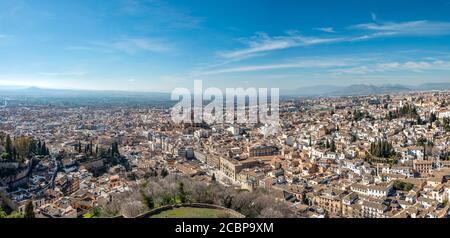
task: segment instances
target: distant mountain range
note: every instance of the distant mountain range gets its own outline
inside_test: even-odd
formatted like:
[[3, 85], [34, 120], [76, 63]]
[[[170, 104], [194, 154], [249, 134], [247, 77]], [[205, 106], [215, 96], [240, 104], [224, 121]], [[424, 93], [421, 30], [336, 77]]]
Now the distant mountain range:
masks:
[[[450, 90], [450, 82], [448, 83], [428, 83], [415, 86], [411, 86], [396, 84], [375, 85], [357, 84], [347, 86], [325, 85], [321, 85], [299, 88], [295, 90], [280, 90], [280, 94], [283, 96], [299, 96], [303, 97], [326, 96], [347, 96], [368, 95], [383, 94], [416, 91]], [[124, 98], [128, 97], [135, 98], [142, 98], [164, 100], [170, 100], [170, 93], [150, 92], [139, 92], [117, 91], [76, 90], [58, 89], [47, 89], [34, 87], [0, 86], [0, 96], [20, 96], [43, 97], [119, 97]]]
[[409, 86], [397, 84], [393, 85], [391, 84], [379, 85], [375, 85], [357, 84], [346, 86], [338, 86], [322, 85], [307, 87], [303, 87], [296, 90], [285, 91], [281, 94], [288, 96], [302, 96], [306, 97], [317, 96], [349, 96], [366, 95], [383, 94], [404, 92], [415, 91], [423, 91], [446, 90], [450, 90], [450, 82], [448, 83], [429, 83], [423, 84], [416, 86]]

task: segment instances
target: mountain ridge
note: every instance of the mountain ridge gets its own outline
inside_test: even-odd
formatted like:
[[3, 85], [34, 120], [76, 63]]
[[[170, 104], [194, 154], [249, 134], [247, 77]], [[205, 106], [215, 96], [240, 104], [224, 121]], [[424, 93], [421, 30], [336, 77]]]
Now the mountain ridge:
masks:
[[412, 91], [410, 92], [423, 91], [446, 90], [450, 90], [450, 83], [426, 83], [414, 86], [410, 85], [394, 84], [384, 84], [380, 85], [366, 84], [354, 84], [346, 86], [340, 86], [324, 85], [323, 88], [315, 91], [310, 90], [322, 86], [312, 86], [300, 88], [294, 91], [288, 92], [288, 95], [295, 96], [346, 96], [369, 95], [375, 94], [394, 93], [405, 92]]
[[[348, 96], [369, 95], [393, 93], [407, 92], [443, 90], [450, 90], [450, 82], [441, 82], [439, 83], [426, 83], [418, 85], [386, 84], [379, 85], [369, 84], [353, 84], [345, 86], [335, 85], [319, 85], [303, 87], [293, 90], [280, 90], [280, 96], [298, 96], [303, 97], [326, 96]], [[170, 97], [170, 93], [164, 92], [141, 92], [131, 91], [109, 90], [94, 90], [72, 89], [52, 89], [36, 87], [10, 86], [0, 86], [0, 91], [4, 96], [13, 95], [38, 96], [69, 97], [109, 96], [134, 97], [147, 97], [151, 96], [162, 97]]]

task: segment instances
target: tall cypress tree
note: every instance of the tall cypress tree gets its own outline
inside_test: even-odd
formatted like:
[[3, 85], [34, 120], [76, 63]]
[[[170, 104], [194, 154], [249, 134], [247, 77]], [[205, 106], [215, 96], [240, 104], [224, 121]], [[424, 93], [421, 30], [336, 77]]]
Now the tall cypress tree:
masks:
[[47, 150], [45, 140], [42, 144], [41, 151], [41, 155], [42, 155], [46, 156], [47, 154]]
[[37, 149], [38, 151], [37, 150], [38, 155], [42, 155], [42, 143], [40, 139], [38, 141]]
[[331, 152], [336, 152], [336, 146], [334, 140], [331, 140], [330, 148]]
[[13, 146], [11, 138], [9, 134], [6, 136], [5, 149], [7, 154], [8, 152], [9, 159], [12, 159], [13, 157]]
[[29, 201], [26, 206], [25, 209], [24, 219], [25, 218], [35, 218], [34, 207], [32, 201]]

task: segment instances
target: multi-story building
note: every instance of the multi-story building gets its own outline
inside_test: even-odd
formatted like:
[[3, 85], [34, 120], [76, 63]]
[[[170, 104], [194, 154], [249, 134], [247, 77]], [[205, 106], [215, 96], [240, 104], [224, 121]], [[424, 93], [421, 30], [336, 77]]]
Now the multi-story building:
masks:
[[252, 157], [259, 157], [270, 156], [279, 155], [280, 153], [279, 148], [278, 148], [274, 146], [259, 145], [257, 146], [253, 146], [248, 148], [249, 156]]

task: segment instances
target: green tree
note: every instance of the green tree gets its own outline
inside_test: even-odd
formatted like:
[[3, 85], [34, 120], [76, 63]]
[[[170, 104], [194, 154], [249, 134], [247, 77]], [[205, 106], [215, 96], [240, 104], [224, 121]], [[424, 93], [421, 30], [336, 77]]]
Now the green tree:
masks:
[[184, 185], [181, 181], [178, 186], [178, 196], [181, 202], [182, 203], [186, 203], [187, 201], [187, 197], [184, 187]]
[[42, 143], [41, 150], [40, 156], [41, 155], [45, 156], [49, 155], [48, 151], [49, 152], [47, 147], [45, 141]]
[[228, 208], [232, 208], [231, 207], [233, 203], [233, 196], [229, 195], [225, 195], [227, 196], [223, 197], [221, 205], [224, 207]]
[[1, 206], [0, 209], [0, 218], [6, 218], [7, 216], [6, 212], [2, 210]]
[[395, 190], [404, 191], [411, 191], [409, 190], [413, 189], [414, 185], [413, 184], [400, 181], [395, 181], [393, 185], [393, 187]]
[[39, 139], [37, 143], [37, 151], [38, 155], [42, 155], [42, 143], [40, 139]]
[[13, 152], [12, 154], [13, 150], [13, 146], [11, 138], [9, 134], [6, 137], [5, 148], [6, 152], [9, 156], [8, 160], [9, 159], [11, 159]]
[[9, 158], [9, 154], [5, 152], [3, 152], [0, 157], [1, 157], [2, 160], [7, 160]]
[[24, 218], [23, 214], [22, 214], [18, 212], [12, 212], [12, 213], [6, 216], [5, 218], [14, 218], [12, 219], [17, 218]]
[[437, 118], [436, 114], [433, 112], [430, 114], [430, 119], [429, 120], [431, 124], [435, 122], [436, 122]]
[[162, 198], [161, 202], [163, 206], [174, 204], [174, 201], [173, 196], [172, 196], [168, 194], [164, 194]]
[[448, 132], [450, 131], [450, 118], [443, 118], [443, 124], [442, 122], [445, 131]]
[[36, 142], [35, 140], [31, 140], [31, 143], [29, 145], [28, 154], [35, 154], [33, 155], [37, 154], [38, 151]]
[[29, 201], [26, 206], [25, 209], [24, 218], [35, 218], [34, 207], [32, 201]]
[[160, 174], [162, 176], [160, 177], [166, 178], [164, 177], [168, 176], [168, 172], [166, 168], [163, 168]]
[[117, 156], [121, 156], [120, 155], [118, 144], [116, 141], [114, 141], [111, 146], [111, 157], [113, 158]]
[[144, 196], [144, 202], [149, 209], [151, 209], [155, 208], [155, 204], [154, 199], [150, 196]]
[[370, 149], [370, 153], [374, 156], [382, 158], [390, 158], [391, 156], [395, 155], [395, 152], [393, 148], [392, 144], [385, 140], [378, 140], [378, 141], [371, 143]]
[[336, 148], [335, 141], [333, 140], [331, 140], [330, 148], [331, 152], [336, 152]]
[[19, 158], [22, 159], [28, 156], [29, 154], [29, 146], [32, 142], [31, 138], [27, 137], [19, 137], [14, 140], [13, 145]]

